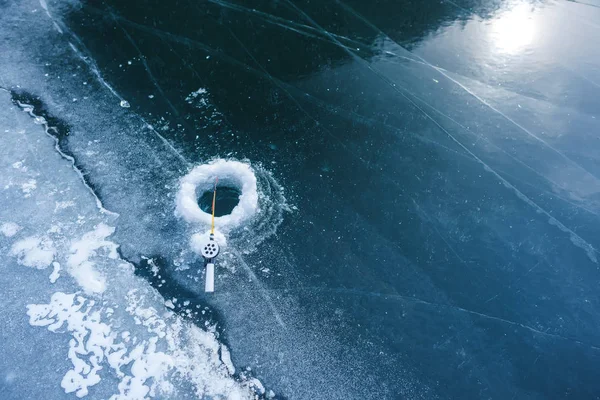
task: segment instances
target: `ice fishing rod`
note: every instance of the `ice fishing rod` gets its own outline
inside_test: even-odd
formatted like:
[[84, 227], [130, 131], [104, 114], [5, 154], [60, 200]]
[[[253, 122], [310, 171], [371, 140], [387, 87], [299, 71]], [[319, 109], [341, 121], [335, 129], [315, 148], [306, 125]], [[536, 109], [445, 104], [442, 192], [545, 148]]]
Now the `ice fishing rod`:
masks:
[[213, 259], [219, 254], [220, 249], [218, 244], [214, 238], [215, 219], [216, 197], [216, 193], [218, 181], [218, 176], [215, 181], [213, 195], [212, 206], [211, 229], [209, 239], [203, 246], [201, 252], [206, 264], [205, 292], [210, 293], [214, 292], [214, 267], [215, 267]]

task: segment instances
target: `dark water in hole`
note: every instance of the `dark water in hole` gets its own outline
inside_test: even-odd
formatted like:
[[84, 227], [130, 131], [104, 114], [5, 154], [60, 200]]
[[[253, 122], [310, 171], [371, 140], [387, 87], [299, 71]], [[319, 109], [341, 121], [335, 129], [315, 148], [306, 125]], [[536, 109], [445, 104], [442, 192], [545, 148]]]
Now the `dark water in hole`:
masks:
[[[230, 214], [235, 207], [239, 202], [240, 191], [235, 188], [222, 186], [224, 187], [217, 187], [215, 203], [215, 216], [218, 217]], [[203, 192], [198, 199], [198, 203], [201, 209], [205, 212], [211, 214], [212, 210], [213, 192]]]
[[[599, 2], [462, 0], [392, 1], [149, 1], [127, 2], [110, 0], [73, 6], [66, 22], [77, 34], [107, 80], [131, 103], [131, 110], [145, 117], [194, 164], [216, 157], [245, 158], [269, 167], [297, 211], [287, 216], [275, 235], [243, 259], [289, 323], [286, 332], [276, 324], [270, 307], [239, 300], [241, 288], [222, 280], [213, 304], [220, 310], [235, 365], [251, 366], [266, 386], [291, 399], [343, 398], [560, 399], [595, 399], [600, 393], [600, 298], [597, 250], [600, 246], [600, 45]], [[233, 206], [236, 194], [218, 191], [217, 216]], [[203, 209], [210, 213], [210, 192], [198, 199]]]

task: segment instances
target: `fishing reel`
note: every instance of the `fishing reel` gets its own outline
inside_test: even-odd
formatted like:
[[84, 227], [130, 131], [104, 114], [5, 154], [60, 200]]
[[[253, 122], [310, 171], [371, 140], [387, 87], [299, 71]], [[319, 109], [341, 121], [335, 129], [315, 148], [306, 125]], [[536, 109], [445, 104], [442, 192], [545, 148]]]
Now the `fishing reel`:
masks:
[[211, 233], [208, 241], [202, 245], [201, 250], [201, 254], [204, 258], [206, 263], [205, 292], [210, 293], [214, 292], [214, 269], [215, 267], [213, 259], [219, 254], [220, 248], [218, 244], [214, 239], [214, 234]]

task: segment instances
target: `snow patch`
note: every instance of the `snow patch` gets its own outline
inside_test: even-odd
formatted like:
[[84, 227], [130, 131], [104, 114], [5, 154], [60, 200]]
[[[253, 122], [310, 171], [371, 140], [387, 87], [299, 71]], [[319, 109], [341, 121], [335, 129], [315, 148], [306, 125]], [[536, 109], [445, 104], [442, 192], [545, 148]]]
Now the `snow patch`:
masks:
[[102, 223], [96, 226], [94, 230], [83, 235], [82, 239], [73, 242], [70, 249], [71, 253], [67, 261], [68, 272], [73, 276], [81, 287], [88, 293], [103, 293], [106, 287], [105, 278], [94, 268], [95, 263], [89, 260], [96, 255], [98, 250], [103, 249], [107, 249], [109, 258], [115, 259], [118, 257], [116, 244], [104, 239], [114, 233], [115, 228], [106, 225]]
[[11, 222], [7, 222], [0, 225], [0, 233], [6, 237], [11, 237], [15, 235], [21, 228], [18, 224]]
[[221, 354], [221, 359], [227, 368], [230, 374], [235, 374], [235, 368], [232, 362], [230, 353], [228, 349], [223, 345], [222, 344], [220, 348]]
[[23, 197], [29, 197], [31, 196], [31, 192], [37, 188], [37, 182], [35, 179], [31, 179], [25, 183], [21, 185], [21, 189], [25, 196]]
[[12, 245], [9, 255], [17, 257], [19, 264], [40, 269], [44, 269], [52, 263], [56, 251], [51, 240], [48, 238], [41, 238], [32, 236], [22, 239]]
[[12, 167], [15, 169], [17, 169], [23, 172], [25, 172], [28, 170], [26, 166], [25, 167], [23, 161], [17, 161], [12, 164]]
[[[66, 393], [74, 393], [79, 397], [87, 396], [89, 388], [102, 381], [99, 373], [103, 368], [103, 364], [107, 363], [121, 380], [118, 386], [119, 394], [111, 396], [110, 400], [122, 400], [145, 399], [148, 395], [155, 396], [157, 387], [166, 395], [172, 391], [171, 384], [164, 380], [165, 374], [174, 364], [173, 358], [162, 352], [156, 351], [157, 336], [142, 342], [129, 351], [126, 345], [118, 340], [118, 334], [107, 324], [101, 321], [100, 311], [94, 309], [95, 302], [76, 294], [67, 294], [59, 292], [53, 294], [49, 304], [31, 304], [27, 306], [31, 326], [42, 326], [53, 332], [65, 330], [74, 337], [69, 342], [68, 356], [73, 366], [63, 377], [61, 384]], [[130, 365], [130, 375], [122, 371], [123, 366]]]
[[59, 263], [58, 262], [54, 262], [52, 263], [53, 267], [53, 271], [49, 277], [49, 279], [51, 283], [55, 283], [60, 276], [60, 274], [59, 272], [61, 268]]

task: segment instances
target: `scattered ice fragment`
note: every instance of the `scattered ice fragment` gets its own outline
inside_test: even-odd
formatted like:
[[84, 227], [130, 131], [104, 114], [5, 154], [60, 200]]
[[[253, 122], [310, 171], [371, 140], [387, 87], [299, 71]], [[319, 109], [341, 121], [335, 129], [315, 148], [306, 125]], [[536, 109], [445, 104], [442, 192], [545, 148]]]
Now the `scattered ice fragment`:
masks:
[[175, 307], [171, 300], [166, 300], [164, 304], [165, 304], [165, 306], [169, 308], [174, 309]]
[[151, 267], [151, 271], [153, 274], [153, 276], [157, 276], [159, 272], [159, 268], [155, 263], [153, 259], [148, 259], [148, 263]]
[[221, 361], [224, 363], [230, 374], [235, 374], [235, 368], [232, 362], [230, 353], [228, 349], [223, 345], [220, 346], [221, 357]]
[[155, 95], [152, 94], [148, 95], [149, 100], [150, 99], [153, 99], [155, 97], [153, 96]]
[[121, 100], [120, 105], [121, 107], [125, 108], [129, 108], [130, 106], [130, 104], [125, 100]]

